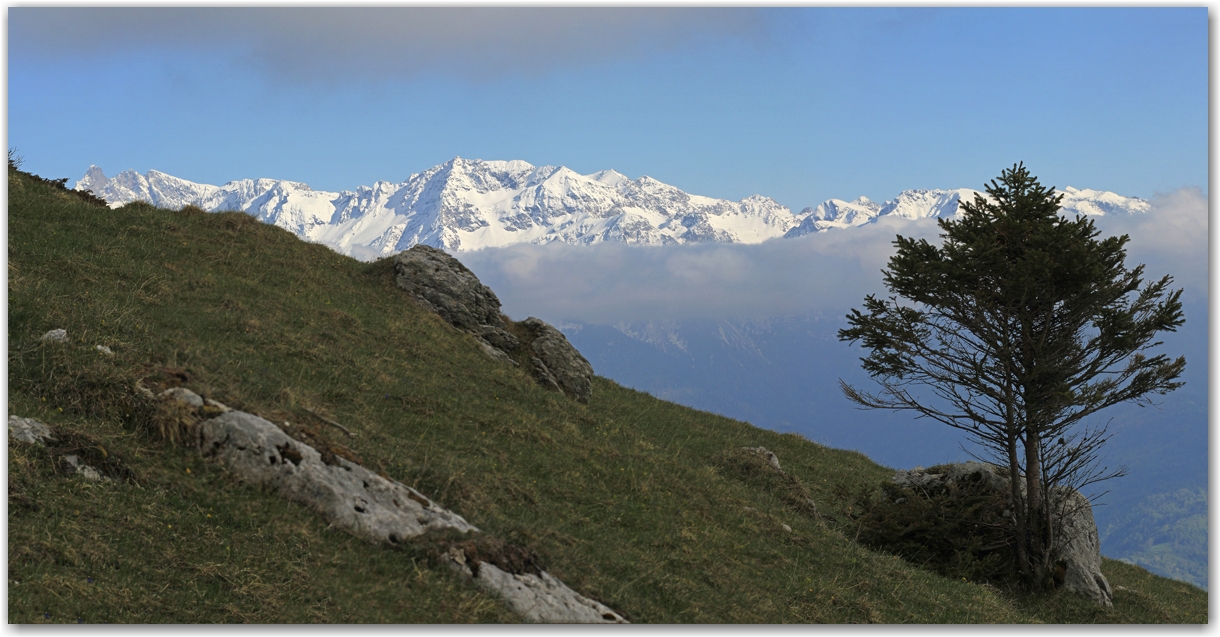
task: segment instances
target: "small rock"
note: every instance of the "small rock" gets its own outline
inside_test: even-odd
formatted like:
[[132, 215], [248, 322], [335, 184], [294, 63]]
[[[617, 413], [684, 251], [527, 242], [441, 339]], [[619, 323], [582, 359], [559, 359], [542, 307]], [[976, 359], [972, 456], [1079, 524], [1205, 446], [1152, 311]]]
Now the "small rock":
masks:
[[36, 444], [43, 445], [46, 441], [55, 439], [51, 430], [47, 425], [34, 419], [10, 415], [9, 422], [9, 436], [11, 440], [28, 444]]
[[114, 355], [113, 351], [108, 347], [100, 344], [96, 346], [96, 350], [102, 354], [111, 357]]
[[194, 392], [184, 387], [174, 387], [161, 392], [162, 398], [174, 400], [184, 403], [196, 408], [204, 407], [204, 399]]
[[742, 450], [757, 454], [764, 458], [771, 467], [778, 471], [782, 471], [778, 458], [775, 453], [768, 450], [763, 446], [753, 448], [747, 447], [742, 447]]
[[786, 531], [788, 532], [792, 532], [792, 528], [788, 525], [783, 523], [781, 523], [781, 527]]
[[66, 330], [62, 329], [54, 329], [45, 333], [39, 340], [49, 342], [66, 342], [68, 341]]
[[109, 479], [94, 468], [81, 462], [76, 455], [66, 455], [61, 458], [67, 466], [77, 474], [89, 480], [96, 481], [101, 481]]

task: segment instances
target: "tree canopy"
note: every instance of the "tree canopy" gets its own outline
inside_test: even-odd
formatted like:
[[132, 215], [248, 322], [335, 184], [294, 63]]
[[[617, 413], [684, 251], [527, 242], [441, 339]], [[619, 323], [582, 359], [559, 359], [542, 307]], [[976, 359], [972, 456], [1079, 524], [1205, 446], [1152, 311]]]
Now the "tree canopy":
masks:
[[845, 396], [864, 407], [909, 410], [967, 432], [1009, 468], [1016, 511], [1016, 559], [1021, 572], [1034, 580], [1044, 580], [1054, 540], [1049, 489], [1059, 486], [1079, 487], [1117, 474], [1099, 466], [1097, 452], [1108, 436], [1104, 426], [1083, 426], [1082, 420], [1120, 402], [1151, 403], [1151, 396], [1175, 390], [1186, 361], [1148, 352], [1161, 344], [1156, 334], [1182, 326], [1181, 290], [1171, 290], [1171, 276], [1145, 283], [1142, 266], [1125, 267], [1127, 235], [1102, 238], [1090, 218], [1060, 216], [1061, 195], [1043, 186], [1019, 163], [985, 186], [987, 195], [961, 202], [958, 218], [939, 220], [942, 244], [897, 236], [895, 253], [883, 274], [889, 297], [866, 296], [863, 311], [853, 309], [839, 339], [862, 344], [868, 353], [861, 364], [881, 388], [875, 394], [841, 383]]

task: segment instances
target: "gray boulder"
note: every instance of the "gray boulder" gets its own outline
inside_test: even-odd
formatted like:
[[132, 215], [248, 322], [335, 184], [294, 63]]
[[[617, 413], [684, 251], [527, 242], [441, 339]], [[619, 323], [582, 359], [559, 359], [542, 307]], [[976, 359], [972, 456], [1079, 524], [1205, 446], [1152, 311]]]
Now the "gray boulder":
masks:
[[535, 356], [535, 365], [542, 364], [538, 372], [541, 381], [545, 385], [553, 384], [566, 394], [583, 403], [587, 403], [591, 396], [593, 369], [587, 360], [571, 345], [560, 331], [537, 318], [529, 317], [522, 323], [535, 336], [530, 346]]
[[[521, 348], [521, 341], [509, 332], [500, 312], [501, 304], [494, 292], [456, 259], [442, 250], [420, 244], [395, 256], [396, 285], [413, 296], [451, 325], [474, 336], [485, 354], [492, 359], [514, 366], [519, 364], [506, 353]], [[556, 328], [532, 316], [522, 323], [530, 331], [532, 340], [528, 344], [532, 354], [533, 374], [540, 384], [587, 403], [591, 395], [593, 369], [588, 362]]]
[[519, 340], [506, 330], [500, 312], [501, 304], [492, 290], [480, 283], [476, 276], [456, 259], [439, 249], [420, 244], [395, 256], [396, 285], [410, 294], [453, 326], [476, 337], [483, 352], [493, 359], [514, 366], [519, 365], [505, 352], [519, 347]]
[[502, 350], [493, 346], [481, 338], [476, 337], [476, 340], [482, 350], [488, 357], [503, 363], [515, 367], [519, 367], [518, 363]]
[[500, 318], [500, 301], [492, 290], [479, 282], [476, 276], [456, 259], [439, 249], [419, 244], [395, 256], [396, 283], [398, 287], [411, 294], [453, 326], [477, 334], [481, 326], [487, 325], [494, 328], [502, 322]]
[[[452, 256], [430, 245], [419, 244], [394, 257], [395, 283], [451, 325], [473, 336], [487, 357], [515, 367], [518, 363], [507, 353], [521, 348], [521, 340], [509, 332], [500, 313], [500, 299], [469, 270]], [[537, 318], [529, 317], [523, 323], [533, 335], [529, 347], [532, 351], [533, 375], [540, 384], [588, 404], [593, 391], [593, 367], [567, 340], [563, 333]]]
[[935, 485], [946, 484], [968, 481], [984, 481], [990, 489], [1005, 492], [1009, 489], [1006, 469], [992, 464], [973, 461], [943, 465], [927, 469], [921, 467], [899, 471], [893, 476], [892, 481], [900, 487], [917, 489]]
[[1112, 606], [1113, 591], [1106, 578], [1101, 572], [1101, 561], [1099, 537], [1090, 504], [1086, 498], [1073, 489], [1060, 489], [1055, 491], [1055, 503], [1060, 512], [1059, 542], [1055, 548], [1055, 559], [1066, 564], [1063, 587], [1104, 606]]
[[562, 393], [562, 389], [555, 378], [542, 360], [537, 357], [532, 357], [531, 362], [533, 366], [533, 371], [535, 379], [543, 386], [554, 391]]
[[[1052, 561], [1066, 566], [1062, 587], [1101, 605], [1112, 606], [1112, 590], [1101, 569], [1100, 541], [1089, 501], [1074, 489], [1058, 487], [1051, 490], [1051, 497], [1054, 514], [1053, 521], [1056, 529], [1055, 544], [1052, 548]], [[967, 481], [985, 483], [988, 488], [1006, 494], [1011, 504], [1011, 491], [1007, 469], [993, 464], [977, 462], [964, 462], [928, 468], [918, 467], [896, 473], [891, 480], [898, 486], [918, 490]], [[1024, 494], [1024, 483], [1018, 487]]]

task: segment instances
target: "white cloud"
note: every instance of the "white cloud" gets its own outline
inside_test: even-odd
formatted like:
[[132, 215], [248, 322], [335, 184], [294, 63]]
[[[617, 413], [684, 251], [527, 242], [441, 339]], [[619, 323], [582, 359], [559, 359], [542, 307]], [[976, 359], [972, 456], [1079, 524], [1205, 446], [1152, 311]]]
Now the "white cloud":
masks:
[[1127, 248], [1127, 267], [1145, 263], [1145, 280], [1154, 280], [1168, 274], [1174, 277], [1174, 286], [1183, 288], [1186, 299], [1199, 301], [1206, 300], [1208, 284], [1208, 201], [1199, 188], [1184, 188], [1168, 193], [1159, 194], [1151, 200], [1152, 211], [1144, 215], [1098, 217], [1096, 224], [1104, 233], [1112, 235], [1127, 234], [1130, 238]]
[[729, 244], [702, 244], [656, 247], [627, 246], [623, 244], [518, 246], [459, 254], [460, 259], [500, 296], [508, 313], [518, 319], [530, 314], [553, 320], [567, 319], [607, 325], [627, 321], [765, 317], [822, 312], [843, 313], [860, 302], [867, 291], [880, 291], [880, 272], [890, 255], [895, 234], [935, 237], [936, 224], [888, 218], [885, 223], [751, 245]]
[[[815, 313], [842, 315], [860, 304], [866, 293], [884, 293], [880, 274], [892, 253], [895, 234], [936, 240], [940, 231], [933, 221], [887, 218], [876, 224], [751, 245], [705, 244], [658, 247], [635, 247], [618, 244], [521, 246], [459, 254], [461, 260], [501, 297], [507, 312], [517, 319], [533, 314], [547, 320], [576, 320], [597, 324], [662, 320], [756, 318]], [[1128, 267], [1146, 262], [1148, 279], [1172, 273], [1176, 286], [1187, 288], [1187, 299], [1207, 294], [1207, 201], [1197, 189], [1185, 189], [1156, 198], [1152, 213], [1131, 217], [1096, 218], [1102, 232], [1130, 234]]]

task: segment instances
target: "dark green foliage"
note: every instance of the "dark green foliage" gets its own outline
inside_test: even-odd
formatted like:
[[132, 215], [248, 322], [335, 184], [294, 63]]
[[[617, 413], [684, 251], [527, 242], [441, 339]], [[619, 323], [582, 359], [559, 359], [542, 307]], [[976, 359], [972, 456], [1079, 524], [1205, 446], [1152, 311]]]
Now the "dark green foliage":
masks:
[[1013, 555], [1013, 530], [1011, 517], [1004, 515], [1008, 510], [1006, 495], [988, 487], [984, 481], [960, 481], [923, 489], [904, 488], [887, 481], [880, 488], [864, 495], [857, 500], [854, 517], [858, 528], [858, 540], [867, 546], [894, 554], [949, 578], [1003, 585], [1011, 584], [1015, 574]]

